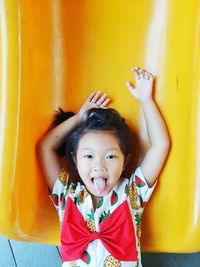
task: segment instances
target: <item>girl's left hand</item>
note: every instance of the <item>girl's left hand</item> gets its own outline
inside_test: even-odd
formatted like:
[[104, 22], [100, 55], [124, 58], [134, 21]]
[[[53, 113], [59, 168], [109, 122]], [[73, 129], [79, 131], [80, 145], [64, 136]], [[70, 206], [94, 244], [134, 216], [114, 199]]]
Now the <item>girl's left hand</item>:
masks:
[[94, 92], [90, 95], [86, 101], [82, 106], [78, 113], [79, 117], [81, 118], [86, 111], [92, 108], [106, 108], [108, 104], [110, 101], [110, 99], [108, 98], [106, 93], [102, 94], [101, 93], [100, 89], [97, 93], [94, 93]]
[[136, 67], [132, 69], [134, 73], [136, 84], [136, 86], [134, 87], [131, 82], [127, 81], [127, 86], [130, 92], [135, 98], [141, 102], [152, 98], [153, 79], [153, 75], [150, 73], [140, 68]]

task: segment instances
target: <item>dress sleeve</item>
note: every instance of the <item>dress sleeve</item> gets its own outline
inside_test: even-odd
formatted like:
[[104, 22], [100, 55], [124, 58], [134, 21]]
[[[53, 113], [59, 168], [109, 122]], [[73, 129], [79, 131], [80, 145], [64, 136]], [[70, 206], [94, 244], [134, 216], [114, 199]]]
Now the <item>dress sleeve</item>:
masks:
[[62, 169], [59, 174], [53, 187], [53, 189], [51, 193], [49, 195], [52, 201], [58, 212], [61, 210], [64, 210], [66, 205], [66, 200], [69, 192], [74, 186], [74, 185], [69, 179], [69, 175], [65, 169]]
[[143, 208], [148, 201], [157, 183], [157, 180], [151, 188], [149, 187], [147, 183], [140, 167], [137, 167], [135, 171], [133, 173], [130, 178], [129, 187], [129, 197], [133, 204], [132, 207], [134, 208], [138, 207], [137, 208], [141, 207]]

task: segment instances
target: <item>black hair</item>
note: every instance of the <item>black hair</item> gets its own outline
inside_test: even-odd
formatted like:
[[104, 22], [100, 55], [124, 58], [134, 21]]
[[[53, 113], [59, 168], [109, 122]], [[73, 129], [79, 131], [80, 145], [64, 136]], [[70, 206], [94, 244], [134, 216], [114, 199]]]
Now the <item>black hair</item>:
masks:
[[[60, 108], [55, 112], [54, 116], [53, 121], [50, 128], [52, 129], [53, 128], [57, 126], [66, 120], [75, 115], [75, 113], [71, 112], [72, 111], [66, 112], [62, 110], [64, 109]], [[65, 141], [57, 150], [57, 154], [62, 157], [68, 156], [67, 155], [67, 137]]]
[[67, 148], [66, 153], [76, 159], [76, 155], [80, 138], [86, 134], [92, 131], [105, 131], [113, 133], [117, 140], [119, 144], [121, 150], [126, 159], [131, 152], [131, 148], [132, 148], [130, 144], [131, 140], [131, 133], [129, 128], [125, 121], [115, 109], [109, 108], [92, 108], [87, 111], [83, 116], [77, 128], [73, 130], [67, 141]]

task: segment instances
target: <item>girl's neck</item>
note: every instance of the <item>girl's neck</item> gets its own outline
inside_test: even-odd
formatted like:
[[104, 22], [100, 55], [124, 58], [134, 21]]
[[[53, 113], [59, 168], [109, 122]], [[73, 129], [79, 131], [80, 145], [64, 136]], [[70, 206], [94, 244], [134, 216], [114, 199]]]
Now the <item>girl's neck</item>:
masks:
[[99, 197], [92, 195], [91, 194], [93, 206], [94, 211], [95, 211], [99, 202], [102, 198], [103, 197]]

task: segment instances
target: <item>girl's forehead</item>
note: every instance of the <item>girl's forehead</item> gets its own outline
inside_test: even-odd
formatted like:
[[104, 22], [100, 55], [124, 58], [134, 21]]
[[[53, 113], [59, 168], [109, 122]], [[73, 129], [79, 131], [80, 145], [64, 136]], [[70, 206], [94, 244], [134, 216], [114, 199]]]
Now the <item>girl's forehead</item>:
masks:
[[96, 139], [101, 139], [105, 138], [105, 139], [109, 138], [112, 139], [116, 139], [116, 138], [113, 132], [111, 131], [96, 131], [92, 130], [94, 131], [90, 131], [84, 134], [80, 139], [81, 141], [81, 139], [85, 139], [85, 140], [93, 138]]
[[119, 147], [118, 141], [116, 137], [113, 132], [107, 131], [91, 131], [82, 136], [79, 141], [79, 146], [86, 146], [87, 148], [86, 144], [92, 144], [90, 145], [100, 144], [104, 146], [110, 146], [115, 144], [116, 147]]

